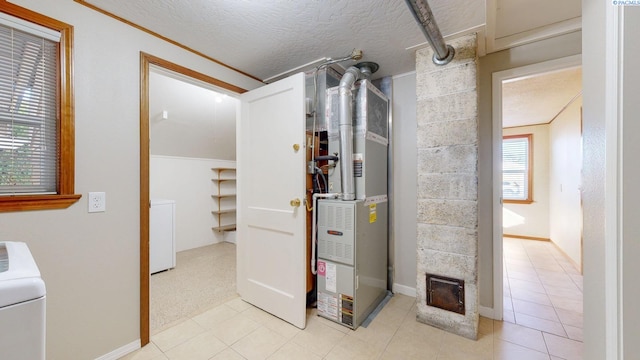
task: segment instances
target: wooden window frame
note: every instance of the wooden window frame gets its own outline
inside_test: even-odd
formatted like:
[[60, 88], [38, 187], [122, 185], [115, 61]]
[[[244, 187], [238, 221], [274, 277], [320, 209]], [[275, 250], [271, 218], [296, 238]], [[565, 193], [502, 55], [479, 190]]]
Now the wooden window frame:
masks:
[[[527, 198], [519, 200], [509, 199], [505, 199], [503, 194], [503, 203], [516, 204], [529, 204], [533, 203], [533, 134], [521, 134], [517, 135], [511, 135], [503, 136], [503, 141], [507, 139], [522, 138], [526, 138], [528, 143], [528, 167], [527, 180], [528, 184], [527, 189]], [[504, 168], [501, 173], [504, 174]]]
[[67, 208], [79, 200], [82, 195], [74, 194], [75, 168], [75, 136], [74, 113], [73, 72], [73, 26], [13, 4], [4, 0], [0, 0], [0, 12], [61, 32], [61, 37], [58, 49], [59, 53], [59, 81], [58, 90], [59, 98], [58, 149], [59, 154], [57, 194], [29, 195], [0, 195], [0, 212], [55, 209]]

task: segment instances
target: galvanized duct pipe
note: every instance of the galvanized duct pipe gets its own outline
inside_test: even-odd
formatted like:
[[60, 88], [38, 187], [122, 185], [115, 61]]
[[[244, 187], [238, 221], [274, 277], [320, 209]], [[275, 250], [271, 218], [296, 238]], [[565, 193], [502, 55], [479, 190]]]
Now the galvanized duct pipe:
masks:
[[455, 49], [451, 46], [446, 44], [434, 18], [427, 0], [405, 0], [416, 20], [419, 24], [431, 47], [434, 51], [433, 62], [438, 65], [446, 65], [452, 60], [455, 54]]
[[360, 75], [360, 71], [356, 66], [352, 66], [347, 69], [340, 82], [339, 87], [339, 125], [340, 147], [340, 165], [343, 200], [355, 200], [355, 195], [353, 169], [353, 137], [352, 108], [352, 92], [351, 88]]

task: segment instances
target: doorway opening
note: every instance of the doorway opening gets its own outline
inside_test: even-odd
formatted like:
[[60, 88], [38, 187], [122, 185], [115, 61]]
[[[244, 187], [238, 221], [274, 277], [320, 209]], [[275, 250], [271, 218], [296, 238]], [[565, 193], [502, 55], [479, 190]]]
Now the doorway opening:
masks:
[[[152, 114], [150, 109], [150, 79], [152, 71], [172, 75], [188, 82], [201, 84], [205, 87], [218, 89], [223, 94], [227, 94], [234, 97], [246, 91], [246, 90], [151, 55], [141, 52], [140, 105], [140, 337], [142, 346], [149, 344], [150, 336], [150, 239], [151, 173], [150, 135], [150, 120], [157, 114], [160, 118], [172, 116], [168, 113]], [[210, 211], [214, 209], [208, 209], [207, 216], [211, 216]], [[213, 178], [213, 172], [210, 177]]]
[[[580, 70], [582, 56], [578, 55], [532, 65], [493, 73], [493, 135], [494, 141], [493, 168], [494, 317], [545, 331], [557, 331], [557, 335], [577, 339], [577, 322], [566, 323], [568, 303], [558, 303], [575, 295], [569, 293], [569, 286], [579, 287], [579, 300], [573, 299], [573, 306], [582, 306], [581, 270], [582, 266], [582, 215], [580, 202], [581, 130], [581, 83], [570, 85], [567, 79], [576, 77]], [[527, 120], [554, 101], [559, 103], [552, 115], [545, 115], [545, 120]], [[517, 144], [511, 142], [515, 138], [529, 138]], [[550, 78], [556, 78], [554, 85], [548, 82]], [[509, 141], [508, 145], [503, 145], [503, 137]], [[550, 328], [538, 329], [542, 323]], [[536, 91], [544, 95], [536, 98]], [[567, 283], [556, 281], [561, 277]]]

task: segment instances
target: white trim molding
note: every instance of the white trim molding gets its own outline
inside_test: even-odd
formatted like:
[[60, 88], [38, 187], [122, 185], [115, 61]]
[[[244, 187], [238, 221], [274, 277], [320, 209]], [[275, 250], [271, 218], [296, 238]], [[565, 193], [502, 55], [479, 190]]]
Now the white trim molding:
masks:
[[623, 308], [622, 304], [623, 278], [622, 256], [623, 246], [623, 227], [622, 170], [623, 148], [622, 144], [623, 108], [623, 66], [624, 6], [607, 6], [606, 11], [606, 74], [605, 91], [607, 95], [605, 99], [605, 183], [605, 254], [605, 282], [604, 286], [605, 308], [605, 343], [606, 359], [619, 360], [624, 359], [623, 346]]
[[479, 306], [479, 315], [490, 319], [498, 320], [502, 320], [502, 315], [498, 316], [494, 316], [496, 315], [493, 308], [486, 307], [482, 306]]
[[491, 53], [521, 45], [546, 39], [581, 30], [582, 28], [582, 17], [571, 18], [562, 21], [515, 34], [496, 38], [497, 6], [498, 0], [486, 0], [486, 30], [485, 35], [486, 53]]
[[116, 360], [141, 348], [141, 343], [140, 339], [139, 339], [132, 342], [110, 352], [95, 359], [96, 360]]
[[582, 17], [577, 17], [553, 24], [512, 35], [494, 39], [491, 47], [487, 46], [487, 52], [495, 52], [506, 49], [554, 37], [582, 30]]
[[416, 292], [416, 288], [408, 287], [410, 286], [402, 285], [397, 283], [393, 283], [392, 289], [394, 293], [402, 294], [408, 296], [413, 297], [415, 298], [417, 293]]

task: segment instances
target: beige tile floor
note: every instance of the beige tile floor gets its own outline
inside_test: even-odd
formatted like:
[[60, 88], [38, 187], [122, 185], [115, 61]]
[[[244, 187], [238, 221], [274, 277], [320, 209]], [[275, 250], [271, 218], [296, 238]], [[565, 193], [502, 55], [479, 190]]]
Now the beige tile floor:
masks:
[[[122, 359], [187, 359], [191, 360], [254, 359], [414, 359], [437, 360], [460, 359], [468, 360], [483, 359], [527, 360], [532, 359], [582, 359], [582, 345], [581, 340], [582, 317], [575, 304], [582, 301], [571, 290], [581, 289], [581, 277], [569, 267], [570, 265], [550, 243], [531, 244], [519, 240], [505, 239], [506, 270], [505, 285], [505, 306], [508, 301], [512, 307], [505, 314], [513, 313], [513, 320], [501, 322], [481, 317], [478, 341], [469, 340], [417, 322], [415, 318], [416, 307], [414, 298], [402, 295], [395, 295], [367, 328], [361, 327], [354, 331], [316, 316], [315, 309], [308, 309], [306, 329], [301, 330], [237, 298], [180, 322], [169, 328], [152, 336], [151, 343]], [[519, 276], [518, 272], [532, 275], [531, 277]], [[529, 282], [536, 285], [518, 282], [514, 280]]]
[[563, 347], [580, 347], [583, 340], [583, 277], [561, 251], [549, 242], [504, 238], [504, 321], [542, 331], [548, 347], [553, 347], [557, 344], [563, 344]]

